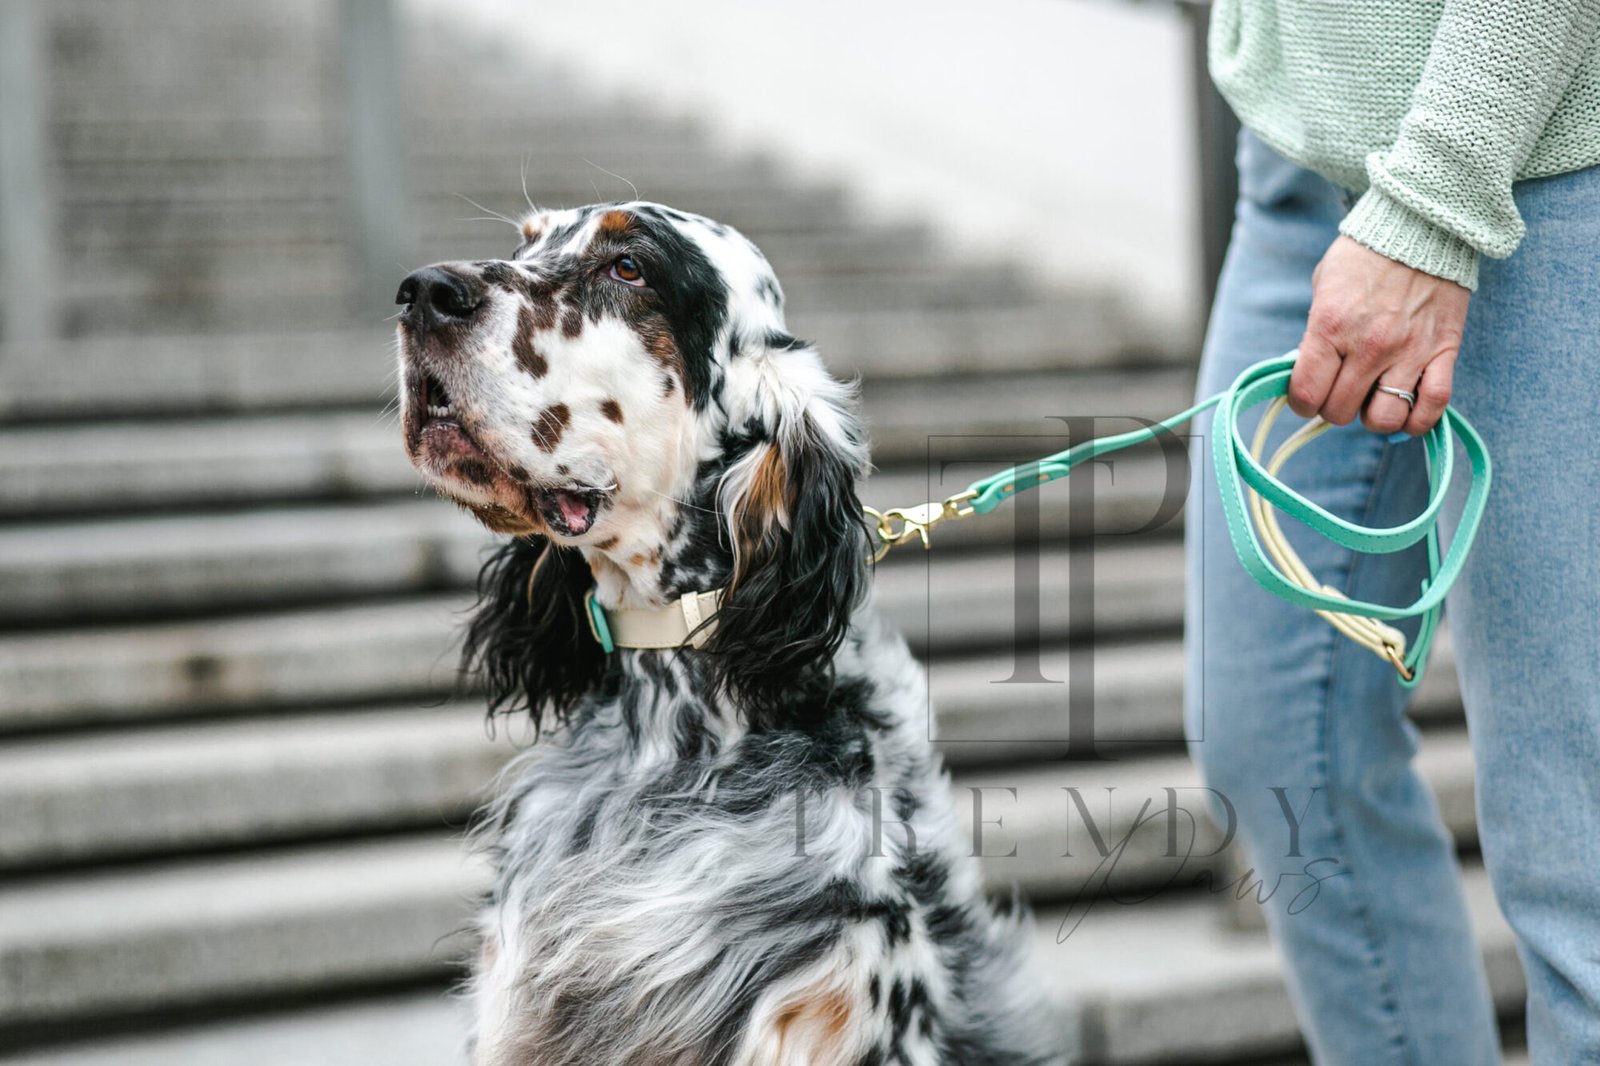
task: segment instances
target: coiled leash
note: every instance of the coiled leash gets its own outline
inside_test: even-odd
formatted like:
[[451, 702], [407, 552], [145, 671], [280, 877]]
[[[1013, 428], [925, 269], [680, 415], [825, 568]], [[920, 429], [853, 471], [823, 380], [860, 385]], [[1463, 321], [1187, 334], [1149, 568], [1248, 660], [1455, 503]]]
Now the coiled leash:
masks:
[[[1263, 466], [1261, 457], [1271, 428], [1286, 405], [1286, 394], [1296, 352], [1248, 367], [1225, 391], [1150, 427], [1091, 440], [1031, 463], [1001, 471], [940, 502], [882, 511], [866, 508], [880, 543], [875, 559], [914, 537], [930, 548], [929, 530], [942, 521], [991, 512], [1012, 495], [1067, 476], [1078, 463], [1153, 440], [1215, 407], [1211, 453], [1231, 541], [1242, 566], [1262, 588], [1288, 602], [1315, 610], [1341, 633], [1394, 665], [1402, 685], [1410, 689], [1421, 682], [1445, 595], [1460, 573], [1478, 528], [1491, 482], [1490, 460], [1481, 437], [1461, 414], [1450, 408], [1424, 436], [1430, 489], [1428, 504], [1413, 520], [1391, 528], [1369, 528], [1341, 519], [1287, 487], [1277, 475], [1289, 458], [1332, 426], [1317, 417], [1292, 434]], [[1414, 602], [1401, 607], [1351, 599], [1334, 587], [1320, 584], [1289, 544], [1277, 519], [1280, 510], [1343, 547], [1366, 554], [1388, 554], [1426, 540], [1429, 571]], [[1459, 436], [1469, 461], [1471, 480], [1457, 533], [1441, 557], [1437, 520], [1454, 475], [1454, 440]], [[1268, 403], [1248, 448], [1241, 435], [1240, 415]], [[1405, 634], [1384, 622], [1420, 616], [1420, 629], [1408, 650]]]

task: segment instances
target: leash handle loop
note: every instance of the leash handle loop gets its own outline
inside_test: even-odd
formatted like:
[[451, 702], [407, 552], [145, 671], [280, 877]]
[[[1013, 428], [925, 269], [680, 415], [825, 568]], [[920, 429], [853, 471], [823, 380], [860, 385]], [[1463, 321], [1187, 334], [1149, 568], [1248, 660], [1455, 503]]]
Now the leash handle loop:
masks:
[[[1016, 493], [1065, 477], [1079, 464], [1110, 452], [1157, 439], [1215, 407], [1211, 442], [1214, 467], [1231, 542], [1242, 566], [1260, 586], [1287, 602], [1319, 611], [1340, 630], [1394, 663], [1404, 686], [1413, 687], [1421, 681], [1444, 597], [1459, 575], [1476, 534], [1489, 491], [1492, 471], [1485, 443], [1468, 421], [1451, 407], [1424, 436], [1429, 484], [1428, 505], [1413, 519], [1390, 528], [1366, 527], [1340, 518], [1288, 487], [1247, 447], [1241, 435], [1240, 414], [1285, 395], [1297, 351], [1249, 366], [1225, 391], [1152, 426], [1083, 442], [1063, 451], [973, 482], [965, 492], [938, 505], [869, 513], [877, 519], [881, 546], [875, 558], [914, 536], [928, 544], [928, 530], [934, 523], [955, 515], [990, 512]], [[1267, 556], [1246, 505], [1245, 491], [1310, 527], [1313, 531], [1350, 550], [1370, 554], [1397, 552], [1425, 540], [1430, 571], [1414, 602], [1401, 606], [1356, 601], [1316, 583], [1306, 572], [1299, 581], [1285, 575], [1279, 565], [1294, 566], [1280, 554], [1278, 566]], [[1454, 442], [1460, 439], [1470, 466], [1470, 482], [1456, 534], [1441, 557], [1437, 524], [1454, 475]], [[1420, 617], [1418, 636], [1407, 651], [1402, 634], [1378, 622]], [[1271, 461], [1274, 470], [1287, 454]], [[952, 514], [951, 501], [962, 501]]]

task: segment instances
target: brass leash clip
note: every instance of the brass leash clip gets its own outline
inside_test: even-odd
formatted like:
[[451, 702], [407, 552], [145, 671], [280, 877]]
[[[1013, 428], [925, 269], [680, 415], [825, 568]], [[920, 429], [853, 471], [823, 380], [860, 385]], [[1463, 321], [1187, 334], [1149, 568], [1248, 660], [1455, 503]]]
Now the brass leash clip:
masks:
[[893, 508], [882, 512], [870, 507], [863, 508], [867, 516], [872, 519], [880, 543], [872, 558], [874, 562], [880, 561], [892, 547], [915, 538], [920, 539], [925, 550], [931, 548], [929, 533], [933, 526], [943, 520], [966, 516], [975, 512], [967, 503], [977, 495], [973, 490], [968, 490], [939, 502], [931, 502], [904, 508]]

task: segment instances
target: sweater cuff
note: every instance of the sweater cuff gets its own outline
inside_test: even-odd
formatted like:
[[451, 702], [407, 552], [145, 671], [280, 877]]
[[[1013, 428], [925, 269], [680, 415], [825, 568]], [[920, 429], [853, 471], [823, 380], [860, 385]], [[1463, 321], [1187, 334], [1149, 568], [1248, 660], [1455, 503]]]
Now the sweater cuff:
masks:
[[1475, 248], [1448, 231], [1437, 226], [1376, 187], [1370, 187], [1359, 199], [1339, 227], [1340, 233], [1389, 258], [1421, 271], [1457, 283], [1474, 292], [1477, 288], [1479, 253]]

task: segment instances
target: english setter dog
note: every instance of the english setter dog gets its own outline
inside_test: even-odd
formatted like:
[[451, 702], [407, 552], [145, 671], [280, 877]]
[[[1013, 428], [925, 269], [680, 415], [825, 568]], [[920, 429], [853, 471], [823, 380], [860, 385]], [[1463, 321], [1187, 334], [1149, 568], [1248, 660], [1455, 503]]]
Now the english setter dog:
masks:
[[472, 979], [477, 1066], [922, 1066], [1023, 1066], [1060, 1062], [1060, 1035], [1028, 958], [1023, 915], [992, 910], [952, 811], [949, 781], [928, 739], [925, 679], [902, 639], [869, 605], [869, 540], [855, 486], [868, 461], [854, 390], [827, 375], [814, 348], [787, 333], [779, 284], [759, 249], [730, 227], [657, 204], [637, 202], [535, 213], [511, 259], [437, 264], [407, 276], [398, 293], [404, 446], [428, 482], [509, 539], [484, 567], [466, 658], [488, 685], [491, 711], [527, 710], [545, 736], [509, 766], [482, 828], [496, 871]]

